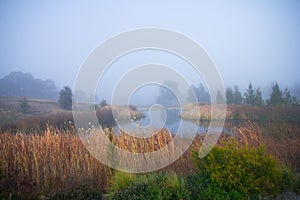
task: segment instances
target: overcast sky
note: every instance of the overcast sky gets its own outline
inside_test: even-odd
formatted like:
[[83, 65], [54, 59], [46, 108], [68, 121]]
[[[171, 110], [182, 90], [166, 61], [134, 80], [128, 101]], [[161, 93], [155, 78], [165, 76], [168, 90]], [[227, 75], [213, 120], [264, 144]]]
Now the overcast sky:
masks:
[[[221, 74], [226, 86], [240, 85], [243, 90], [251, 81], [255, 85], [266, 87], [277, 81], [283, 87], [289, 87], [299, 82], [300, 66], [300, 1], [293, 0], [211, 1], [126, 1], [61, 1], [57, 0], [47, 1], [22, 1], [0, 0], [0, 76], [2, 77], [13, 71], [20, 71], [32, 73], [37, 78], [54, 80], [59, 88], [65, 85], [73, 86], [74, 81], [79, 68], [91, 51], [104, 41], [113, 36], [125, 31], [145, 27], [156, 27], [174, 30], [186, 35], [191, 38], [204, 48], [216, 65]], [[168, 62], [167, 56], [162, 55], [158, 56], [150, 52], [148, 57], [141, 59], [146, 53], [131, 59], [125, 59], [123, 63], [130, 64], [136, 60], [140, 63], [150, 58], [161, 60]], [[176, 69], [182, 69], [183, 65], [179, 66], [180, 62], [175, 62], [176, 58], [170, 58]], [[197, 83], [197, 77], [193, 77], [191, 72], [191, 81]]]

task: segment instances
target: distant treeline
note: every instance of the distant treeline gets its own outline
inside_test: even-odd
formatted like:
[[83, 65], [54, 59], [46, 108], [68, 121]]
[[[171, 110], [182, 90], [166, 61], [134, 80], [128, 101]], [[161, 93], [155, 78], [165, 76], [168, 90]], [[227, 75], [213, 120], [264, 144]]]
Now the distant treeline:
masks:
[[57, 100], [58, 98], [58, 90], [53, 80], [48, 79], [44, 81], [43, 80], [34, 78], [31, 74], [27, 73], [19, 72], [11, 72], [10, 74], [0, 79], [0, 95], [12, 96], [23, 97], [28, 97], [42, 99]]
[[[242, 93], [237, 85], [232, 88], [227, 86], [226, 91], [226, 103], [229, 104], [241, 105], [258, 106], [271, 105], [275, 106], [280, 105], [295, 105], [299, 104], [299, 99], [297, 99], [295, 95], [292, 94], [288, 88], [286, 88], [283, 90], [279, 87], [278, 83], [275, 83], [272, 88], [272, 91], [268, 99], [263, 99], [262, 92], [259, 87], [254, 88], [251, 81], [247, 89]], [[197, 98], [198, 103], [210, 103], [210, 95], [202, 84], [199, 84], [199, 87], [191, 86], [189, 93], [194, 92]], [[221, 96], [217, 96], [217, 101], [224, 102], [225, 98]]]
[[[278, 83], [275, 83], [272, 88], [272, 91], [268, 99], [264, 99], [260, 87], [254, 88], [251, 82], [250, 82], [247, 89], [243, 93], [237, 85], [232, 88], [227, 86], [226, 91], [226, 97], [221, 95], [221, 93], [219, 90], [217, 97], [216, 96], [217, 103], [222, 103], [226, 102], [227, 104], [257, 106], [271, 105], [275, 106], [280, 105], [295, 105], [299, 104], [299, 98], [292, 94], [288, 88], [282, 89], [279, 87]], [[179, 94], [179, 91], [177, 83], [172, 81], [167, 81], [163, 84], [168, 87], [161, 86], [159, 95], [156, 99], [156, 103], [166, 106], [178, 106], [179, 103], [175, 94]], [[187, 102], [209, 104], [211, 103], [211, 99], [210, 95], [205, 87], [201, 83], [197, 86], [192, 85], [188, 90]], [[170, 89], [167, 88], [172, 88], [172, 92]], [[196, 96], [196, 102], [194, 101]]]

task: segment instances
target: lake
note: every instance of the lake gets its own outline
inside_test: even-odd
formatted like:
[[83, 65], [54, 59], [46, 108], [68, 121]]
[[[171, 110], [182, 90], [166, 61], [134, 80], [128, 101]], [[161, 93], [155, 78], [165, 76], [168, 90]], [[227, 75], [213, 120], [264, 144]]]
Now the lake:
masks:
[[[139, 120], [132, 122], [136, 127], [133, 127], [132, 124], [122, 124], [122, 130], [129, 131], [136, 128], [137, 127], [140, 129], [144, 129], [146, 128], [158, 130], [162, 128], [162, 127], [168, 130], [173, 134], [177, 134], [178, 133], [180, 124], [181, 124], [181, 129], [180, 133], [183, 134], [187, 134], [191, 132], [191, 131], [199, 133], [206, 133], [207, 127], [188, 121], [182, 120], [179, 116], [181, 109], [165, 109], [167, 110], [159, 109], [149, 109], [147, 110], [138, 110], [141, 112], [145, 115], [145, 117]], [[119, 134], [119, 128], [117, 125], [115, 128], [115, 132]], [[152, 122], [151, 119], [151, 115], [152, 117]], [[162, 122], [165, 121], [165, 123]]]

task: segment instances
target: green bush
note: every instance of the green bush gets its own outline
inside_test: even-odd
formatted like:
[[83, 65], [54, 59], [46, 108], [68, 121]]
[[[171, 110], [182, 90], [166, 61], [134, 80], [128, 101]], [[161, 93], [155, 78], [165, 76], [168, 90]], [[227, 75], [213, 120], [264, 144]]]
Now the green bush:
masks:
[[[184, 181], [183, 177], [173, 173], [161, 173], [155, 174], [153, 173], [145, 175], [138, 175], [134, 176], [129, 174], [125, 175], [121, 172], [117, 172], [112, 180], [111, 188], [112, 194], [112, 199], [116, 200], [123, 199], [121, 200], [128, 199], [167, 199], [165, 200], [172, 199], [174, 200], [179, 199], [189, 199], [189, 193], [186, 187], [185, 181]], [[128, 182], [121, 181], [120, 175], [123, 181], [123, 177], [129, 177]]]
[[110, 189], [111, 193], [114, 193], [127, 187], [131, 185], [134, 181], [135, 177], [134, 175], [129, 173], [121, 172], [117, 171], [119, 172], [114, 173], [114, 175], [111, 180], [110, 183]]
[[298, 177], [294, 185], [294, 192], [296, 192], [299, 196], [300, 194], [300, 178]]
[[[58, 193], [51, 197], [50, 200], [98, 200], [102, 199], [102, 197], [101, 192], [97, 191], [96, 191], [85, 185], [81, 186], [80, 186], [69, 191], [66, 191]], [[41, 197], [40, 198], [41, 200]]]
[[191, 200], [196, 199], [205, 199], [203, 200], [210, 199], [226, 199], [230, 200], [233, 199], [244, 199], [245, 194], [241, 192], [234, 190], [232, 190], [228, 191], [218, 185], [212, 181], [211, 181], [209, 176], [207, 174], [201, 173], [197, 173], [199, 174], [192, 174], [187, 177], [187, 188], [190, 192], [190, 198]]
[[144, 175], [133, 175], [120, 172], [116, 172], [111, 183], [111, 198], [115, 200], [155, 199], [187, 199], [191, 200], [195, 199], [199, 200], [214, 199], [216, 200], [221, 199], [262, 199], [267, 196], [274, 195], [283, 190], [290, 190], [299, 191], [299, 185], [297, 186], [300, 182], [296, 182], [295, 175], [287, 168], [283, 166], [271, 156], [267, 154], [265, 148], [261, 146], [257, 148], [239, 147], [235, 140], [232, 140], [219, 146], [214, 147], [212, 151], [204, 158], [200, 159], [197, 151], [193, 151], [192, 156], [198, 172], [187, 176], [186, 178], [174, 173], [152, 173]]
[[150, 197], [149, 193], [150, 193], [148, 185], [144, 183], [141, 184], [133, 183], [131, 185], [118, 191], [114, 194], [112, 199], [115, 200], [146, 200], [150, 199]]
[[[200, 192], [204, 199], [208, 198], [213, 199], [217, 192], [214, 192], [214, 190], [223, 194], [222, 198], [234, 198], [238, 199], [242, 194], [244, 198], [259, 198], [259, 196], [265, 193], [275, 195], [280, 191], [280, 185], [283, 175], [282, 170], [279, 163], [272, 157], [266, 153], [265, 149], [261, 146], [258, 148], [238, 147], [237, 141], [231, 140], [232, 141], [222, 144], [225, 146], [217, 146], [204, 158], [200, 159], [198, 156], [198, 152], [193, 151], [193, 159], [196, 166], [199, 171], [200, 177], [204, 177], [207, 176], [207, 183], [204, 187], [204, 192]], [[214, 195], [213, 198], [209, 194]], [[201, 184], [203, 183], [197, 182]]]
[[297, 181], [296, 174], [288, 168], [286, 166], [282, 165], [281, 170], [282, 168], [282, 174], [283, 174], [282, 178], [280, 182], [280, 189], [281, 191], [292, 190], [296, 190], [296, 185]]

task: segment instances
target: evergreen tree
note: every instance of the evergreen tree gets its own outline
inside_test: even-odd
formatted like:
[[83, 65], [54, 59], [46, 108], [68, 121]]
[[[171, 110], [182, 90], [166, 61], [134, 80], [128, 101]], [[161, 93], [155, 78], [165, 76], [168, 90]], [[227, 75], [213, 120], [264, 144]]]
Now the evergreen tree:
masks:
[[268, 105], [282, 105], [284, 104], [284, 100], [282, 92], [280, 89], [278, 84], [276, 83], [272, 88], [272, 92], [270, 96], [270, 99], [268, 101]]
[[286, 88], [283, 95], [284, 95], [284, 99], [283, 100], [285, 105], [295, 105], [297, 104], [297, 100], [296, 97], [291, 95], [290, 91]]
[[234, 104], [239, 105], [241, 105], [243, 102], [243, 98], [238, 86], [236, 85], [234, 88]]
[[233, 88], [228, 87], [226, 90], [226, 98], [227, 104], [234, 104], [234, 93], [232, 89]]
[[218, 91], [217, 94], [216, 98], [217, 104], [224, 104], [225, 102], [225, 100], [220, 91]]
[[250, 81], [250, 83], [244, 94], [245, 99], [245, 103], [248, 105], [252, 105], [251, 106], [255, 105], [255, 92], [251, 83]]
[[165, 81], [162, 87], [161, 85], [159, 89], [160, 95], [156, 98], [156, 102], [164, 106], [177, 106], [179, 105], [178, 102], [176, 95], [177, 94], [179, 94], [179, 91], [177, 82], [171, 81]]
[[62, 108], [67, 110], [71, 110], [72, 108], [72, 92], [70, 88], [66, 86], [60, 91], [59, 96], [59, 103], [61, 107]]
[[262, 97], [262, 91], [261, 93], [260, 88], [257, 88], [255, 92], [255, 105], [258, 106], [263, 106], [264, 105], [264, 101]]
[[197, 86], [199, 87], [193, 86], [192, 85], [189, 89], [188, 94], [188, 101], [192, 102], [193, 100], [193, 92], [195, 93], [197, 102], [200, 103], [210, 103], [210, 96], [208, 92], [206, 90], [202, 83], [201, 83]]

